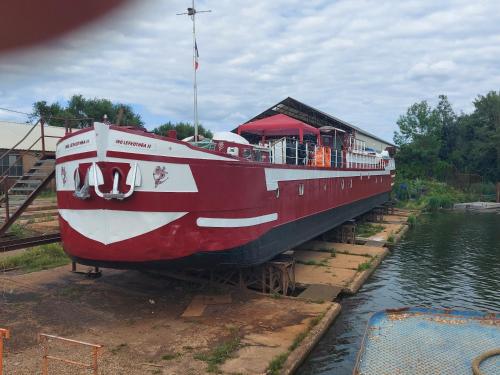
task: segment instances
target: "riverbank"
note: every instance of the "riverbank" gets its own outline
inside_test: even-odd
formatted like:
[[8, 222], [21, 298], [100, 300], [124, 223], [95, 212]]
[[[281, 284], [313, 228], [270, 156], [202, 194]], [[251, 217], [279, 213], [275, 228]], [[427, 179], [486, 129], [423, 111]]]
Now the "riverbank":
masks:
[[394, 186], [393, 194], [396, 199], [399, 208], [408, 209], [414, 209], [430, 211], [435, 211], [439, 209], [446, 209], [453, 208], [454, 204], [466, 202], [489, 201], [494, 202], [496, 197], [496, 186], [492, 183], [481, 183], [471, 184], [466, 188], [459, 189], [446, 183], [428, 179], [415, 179], [411, 180], [405, 179], [401, 179], [398, 177]]
[[[2, 311], [1, 325], [10, 328], [12, 336], [6, 346], [6, 374], [35, 373], [39, 368], [41, 355], [36, 333], [44, 332], [104, 345], [99, 364], [102, 373], [153, 374], [201, 374], [209, 372], [231, 374], [291, 373], [296, 370], [339, 314], [341, 305], [333, 300], [340, 294], [355, 294], [389, 252], [383, 245], [397, 241], [396, 237], [407, 229], [406, 218], [412, 213], [397, 210], [394, 215], [386, 216], [384, 221], [376, 224], [382, 230], [363, 240], [366, 245], [314, 240], [293, 250], [296, 261], [295, 276], [300, 292], [295, 298], [278, 295], [265, 295], [247, 290], [179, 280], [133, 271], [104, 270], [102, 278], [90, 279], [69, 272], [68, 266], [26, 274], [13, 274], [5, 273], [1, 275]], [[72, 372], [58, 367], [59, 374]], [[62, 348], [54, 348], [55, 354]]]

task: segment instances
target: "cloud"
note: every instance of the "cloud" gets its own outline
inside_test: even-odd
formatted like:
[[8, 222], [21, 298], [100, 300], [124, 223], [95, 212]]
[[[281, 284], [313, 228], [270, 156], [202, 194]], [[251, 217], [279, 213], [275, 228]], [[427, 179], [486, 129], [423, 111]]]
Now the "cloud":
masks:
[[[447, 94], [457, 110], [471, 110], [471, 100], [477, 95], [500, 87], [500, 47], [500, 3], [496, 1], [469, 2], [460, 0], [436, 2], [406, 1], [309, 1], [287, 0], [240, 2], [226, 0], [198, 2], [197, 9], [213, 9], [212, 13], [200, 14], [197, 23], [200, 66], [198, 73], [200, 121], [214, 130], [231, 129], [289, 95], [390, 140], [395, 129], [395, 120], [413, 103], [424, 99], [433, 100], [440, 94]], [[168, 121], [190, 121], [192, 117], [192, 26], [188, 17], [175, 15], [187, 7], [189, 1], [169, 1], [151, 0], [138, 2], [109, 19], [32, 51], [0, 57], [0, 107], [28, 109], [35, 100], [64, 101], [77, 92], [90, 97], [103, 97], [130, 104], [139, 109], [149, 127]]]

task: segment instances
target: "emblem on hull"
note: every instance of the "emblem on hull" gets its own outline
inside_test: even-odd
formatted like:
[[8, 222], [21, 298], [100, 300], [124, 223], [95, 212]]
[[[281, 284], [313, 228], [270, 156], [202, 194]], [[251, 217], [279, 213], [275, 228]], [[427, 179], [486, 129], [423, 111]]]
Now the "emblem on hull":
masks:
[[61, 176], [63, 185], [66, 185], [67, 179], [67, 175], [66, 171], [65, 166], [62, 166], [61, 171]]
[[165, 182], [168, 178], [166, 168], [165, 166], [158, 166], [154, 169], [153, 176], [155, 183], [155, 188], [156, 188], [161, 184]]

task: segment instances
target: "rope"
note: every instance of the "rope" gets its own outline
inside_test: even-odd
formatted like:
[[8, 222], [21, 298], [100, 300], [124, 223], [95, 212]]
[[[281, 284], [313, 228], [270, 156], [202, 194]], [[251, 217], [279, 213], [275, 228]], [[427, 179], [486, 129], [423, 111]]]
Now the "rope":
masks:
[[491, 357], [495, 356], [500, 355], [500, 348], [496, 348], [498, 349], [493, 349], [483, 353], [478, 356], [473, 360], [472, 365], [472, 370], [474, 375], [484, 375], [484, 374], [480, 369], [480, 364], [485, 360]]

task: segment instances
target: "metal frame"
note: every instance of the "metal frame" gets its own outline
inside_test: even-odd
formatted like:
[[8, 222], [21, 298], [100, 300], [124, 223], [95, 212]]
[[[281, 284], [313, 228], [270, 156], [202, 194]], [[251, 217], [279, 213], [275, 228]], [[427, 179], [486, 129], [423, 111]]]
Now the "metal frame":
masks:
[[[99, 350], [104, 346], [99, 344], [94, 344], [82, 341], [70, 339], [65, 338], [53, 335], [45, 334], [39, 334], [39, 339], [41, 344], [43, 348], [44, 353], [42, 359], [42, 375], [48, 375], [48, 365], [50, 360], [66, 363], [72, 365], [86, 368], [92, 370], [94, 375], [98, 375], [98, 360]], [[92, 363], [90, 364], [85, 363], [49, 355], [48, 350], [48, 344], [50, 340], [56, 340], [67, 343], [71, 344], [80, 345], [86, 346], [92, 348]]]

